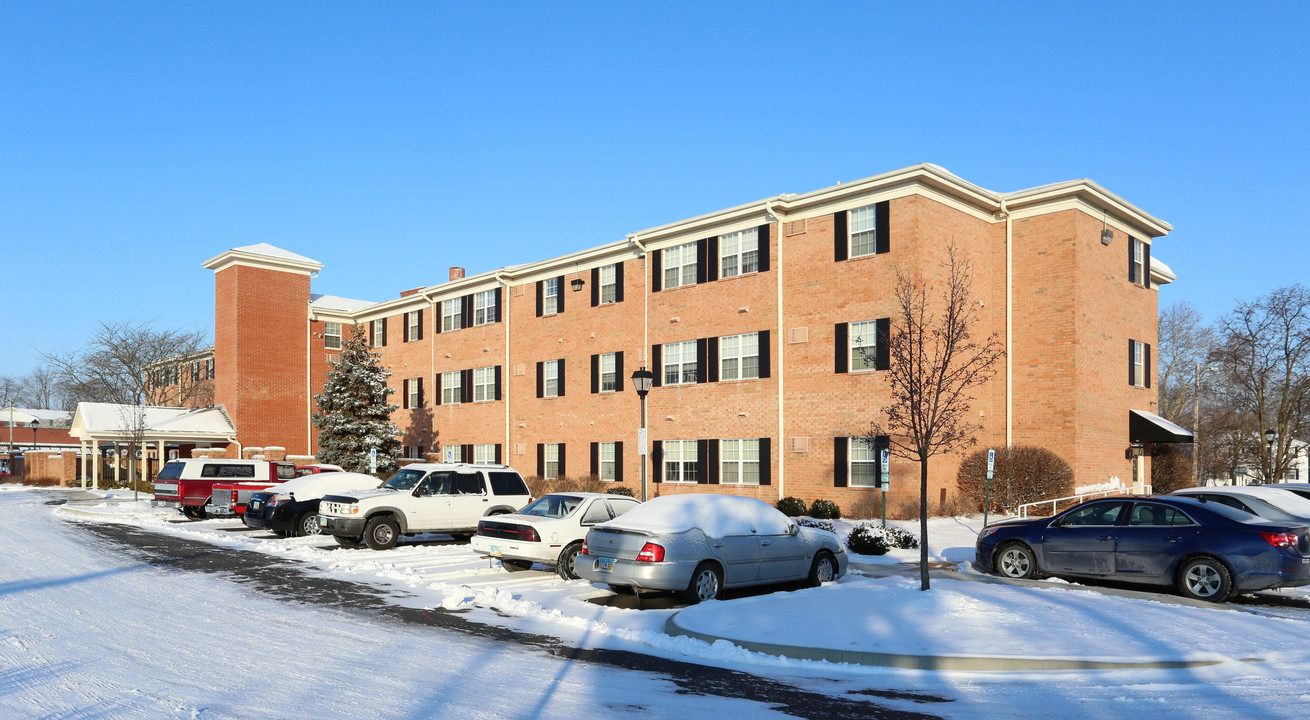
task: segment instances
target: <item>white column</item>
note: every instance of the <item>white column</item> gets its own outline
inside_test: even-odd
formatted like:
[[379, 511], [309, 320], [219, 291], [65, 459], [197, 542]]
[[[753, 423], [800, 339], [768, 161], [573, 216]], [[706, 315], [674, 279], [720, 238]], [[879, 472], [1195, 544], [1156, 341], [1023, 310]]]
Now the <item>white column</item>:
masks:
[[87, 474], [89, 470], [87, 444], [85, 440], [79, 440], [79, 446], [81, 453], [81, 488], [85, 491], [87, 484]]
[[92, 440], [92, 446], [94, 450], [94, 456], [92, 459], [92, 473], [93, 489], [98, 490], [101, 462], [99, 456], [99, 440], [93, 437]]
[[121, 485], [120, 476], [120, 470], [121, 460], [122, 460], [117, 441], [114, 444], [114, 485], [117, 487]]
[[[164, 464], [167, 460], [165, 453], [165, 441], [161, 439], [157, 441], [157, 453], [159, 460], [159, 469], [162, 469]], [[151, 480], [154, 478], [147, 478], [147, 480]]]

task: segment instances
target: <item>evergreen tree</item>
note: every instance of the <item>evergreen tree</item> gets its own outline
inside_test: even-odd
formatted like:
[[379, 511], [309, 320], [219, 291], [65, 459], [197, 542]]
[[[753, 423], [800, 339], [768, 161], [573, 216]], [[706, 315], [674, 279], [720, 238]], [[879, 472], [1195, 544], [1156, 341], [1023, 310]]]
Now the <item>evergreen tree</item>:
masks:
[[370, 450], [377, 449], [377, 476], [386, 478], [396, 470], [395, 458], [400, 455], [399, 428], [389, 420], [397, 405], [387, 403], [387, 397], [396, 391], [386, 385], [386, 380], [393, 373], [377, 364], [381, 355], [368, 350], [363, 331], [356, 325], [344, 343], [339, 361], [332, 363], [322, 393], [314, 396], [317, 408], [312, 420], [319, 431], [319, 450], [317, 457], [321, 462], [341, 465], [346, 471], [369, 473]]

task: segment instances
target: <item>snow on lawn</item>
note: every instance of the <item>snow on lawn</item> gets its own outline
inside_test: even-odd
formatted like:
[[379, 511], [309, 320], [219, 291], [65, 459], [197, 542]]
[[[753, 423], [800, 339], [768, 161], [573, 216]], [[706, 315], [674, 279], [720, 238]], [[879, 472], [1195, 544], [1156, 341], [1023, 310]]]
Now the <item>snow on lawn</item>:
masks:
[[[682, 610], [677, 623], [687, 629], [739, 640], [883, 653], [1147, 660], [1259, 658], [1301, 662], [1310, 658], [1310, 614], [1289, 620], [1228, 608], [1200, 608], [1113, 596], [1059, 582], [1063, 587], [1031, 588], [937, 579], [931, 592], [920, 592], [917, 579], [867, 577], [859, 566], [891, 566], [918, 561], [919, 550], [893, 550], [883, 557], [852, 555], [853, 571], [837, 583], [820, 588], [750, 595]], [[64, 508], [63, 515], [70, 520], [126, 522], [160, 532], [302, 561], [325, 575], [397, 589], [396, 602], [414, 606], [469, 610], [471, 619], [555, 636], [587, 646], [632, 643], [658, 652], [769, 664], [797, 662], [750, 653], [730, 644], [669, 637], [662, 631], [673, 610], [638, 610], [598, 605], [587, 600], [611, 595], [607, 588], [582, 581], [565, 582], [547, 571], [506, 573], [497, 562], [479, 556], [466, 544], [437, 544], [444, 536], [430, 534], [383, 552], [339, 548], [331, 537], [279, 538], [245, 528], [236, 520], [180, 522], [177, 512], [152, 509], [147, 501], [126, 500]], [[981, 517], [931, 519], [929, 525], [929, 556], [935, 561], [958, 563], [968, 573]], [[843, 537], [855, 523], [836, 520], [836, 531]], [[918, 522], [888, 522], [917, 534]]]

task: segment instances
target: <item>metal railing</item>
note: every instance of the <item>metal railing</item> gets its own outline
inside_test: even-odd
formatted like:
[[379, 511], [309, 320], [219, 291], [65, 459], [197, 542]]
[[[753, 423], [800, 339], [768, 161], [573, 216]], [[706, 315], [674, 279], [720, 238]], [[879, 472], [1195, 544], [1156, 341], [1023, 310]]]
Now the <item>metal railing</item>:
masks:
[[1073, 500], [1077, 505], [1086, 500], [1115, 495], [1152, 495], [1152, 487], [1149, 483], [1144, 485], [1125, 487], [1108, 490], [1104, 490], [1023, 504], [1017, 507], [1017, 511], [1020, 518], [1027, 518], [1029, 514], [1029, 509], [1050, 504], [1051, 508], [1050, 516], [1056, 514], [1059, 503], [1066, 502]]

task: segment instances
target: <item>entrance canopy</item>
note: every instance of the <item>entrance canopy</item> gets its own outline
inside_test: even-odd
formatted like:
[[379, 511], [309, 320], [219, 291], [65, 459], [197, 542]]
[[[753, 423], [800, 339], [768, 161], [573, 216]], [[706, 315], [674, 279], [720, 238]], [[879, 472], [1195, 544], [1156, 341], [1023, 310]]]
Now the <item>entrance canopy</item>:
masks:
[[1130, 410], [1130, 442], [1135, 444], [1146, 443], [1194, 443], [1193, 433], [1155, 414], [1146, 411], [1136, 410]]
[[69, 435], [84, 442], [97, 443], [107, 441], [153, 444], [161, 442], [186, 443], [235, 443], [237, 432], [223, 405], [201, 409], [80, 402], [76, 409]]

